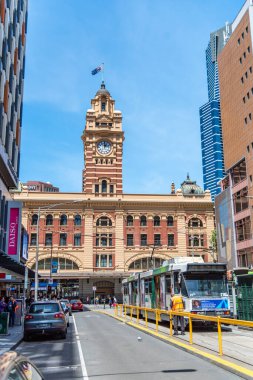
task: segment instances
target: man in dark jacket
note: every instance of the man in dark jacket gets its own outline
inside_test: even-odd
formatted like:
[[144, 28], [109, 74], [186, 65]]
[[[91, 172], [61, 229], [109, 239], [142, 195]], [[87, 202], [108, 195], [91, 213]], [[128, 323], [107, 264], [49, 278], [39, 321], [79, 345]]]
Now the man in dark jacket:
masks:
[[6, 311], [6, 307], [7, 305], [5, 301], [5, 299], [3, 296], [0, 302], [0, 313], [5, 312]]
[[11, 296], [8, 302], [7, 306], [7, 310], [9, 313], [9, 326], [12, 327], [14, 326], [15, 318], [16, 311], [18, 307], [17, 303], [13, 297]]

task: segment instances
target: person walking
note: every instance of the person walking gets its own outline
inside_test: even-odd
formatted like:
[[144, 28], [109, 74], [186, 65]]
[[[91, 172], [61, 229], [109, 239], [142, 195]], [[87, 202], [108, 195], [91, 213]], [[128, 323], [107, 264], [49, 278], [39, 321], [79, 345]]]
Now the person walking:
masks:
[[[172, 294], [172, 296], [170, 302], [171, 310], [177, 312], [183, 312], [185, 308], [185, 305], [182, 297], [181, 294]], [[174, 335], [178, 335], [178, 326], [180, 322], [181, 331], [181, 335], [185, 335], [185, 327], [184, 316], [176, 315], [173, 316], [174, 331]]]
[[8, 302], [7, 306], [7, 310], [9, 313], [9, 326], [12, 327], [14, 326], [15, 320], [16, 311], [18, 307], [18, 305], [13, 296], [11, 296]]
[[0, 303], [0, 315], [1, 313], [6, 311], [7, 303], [6, 305], [5, 299], [6, 298], [2, 297]]
[[109, 299], [109, 305], [110, 309], [111, 309], [113, 302], [113, 300], [111, 296]]

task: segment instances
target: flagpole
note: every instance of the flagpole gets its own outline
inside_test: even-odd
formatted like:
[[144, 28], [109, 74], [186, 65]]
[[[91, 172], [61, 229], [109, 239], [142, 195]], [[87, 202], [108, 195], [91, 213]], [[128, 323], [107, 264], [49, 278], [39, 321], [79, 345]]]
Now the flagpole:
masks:
[[104, 82], [104, 63], [102, 63], [102, 72], [101, 70], [102, 78], [102, 82]]

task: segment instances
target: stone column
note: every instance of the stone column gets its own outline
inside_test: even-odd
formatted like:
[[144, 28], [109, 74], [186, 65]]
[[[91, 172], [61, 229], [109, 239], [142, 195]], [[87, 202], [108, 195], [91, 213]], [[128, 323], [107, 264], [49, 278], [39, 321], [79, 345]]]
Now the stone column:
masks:
[[187, 233], [185, 225], [185, 214], [183, 213], [178, 213], [177, 216], [177, 232], [178, 240], [177, 238], [178, 244], [178, 256], [187, 256], [186, 237], [186, 233]]
[[124, 216], [123, 211], [116, 211], [115, 214], [115, 271], [124, 271], [125, 262], [124, 243]]
[[86, 209], [85, 212], [85, 217], [84, 222], [85, 220], [85, 226], [84, 247], [83, 260], [84, 270], [89, 272], [94, 270], [93, 269], [93, 210], [91, 209]]

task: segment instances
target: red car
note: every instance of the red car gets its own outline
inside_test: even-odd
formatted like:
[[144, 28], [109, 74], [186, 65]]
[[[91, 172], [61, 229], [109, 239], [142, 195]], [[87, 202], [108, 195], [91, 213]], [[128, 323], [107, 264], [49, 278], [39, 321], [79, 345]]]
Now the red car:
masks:
[[70, 302], [72, 311], [83, 311], [83, 302], [82, 304], [81, 300], [77, 300], [79, 299], [75, 300], [71, 300]]

